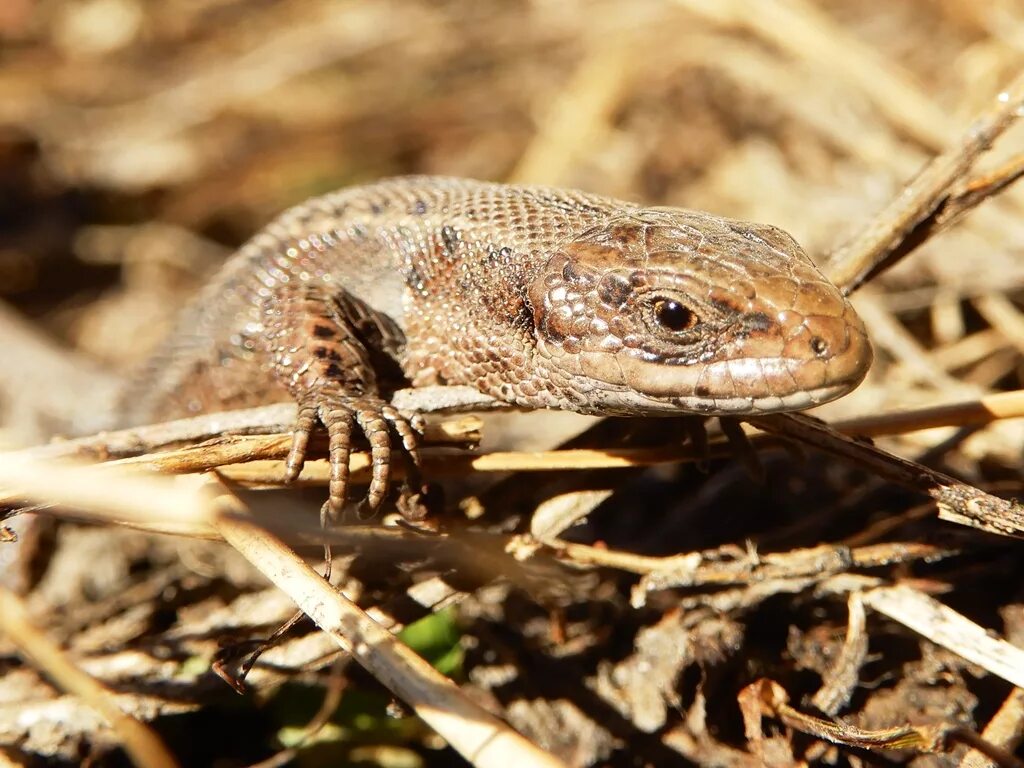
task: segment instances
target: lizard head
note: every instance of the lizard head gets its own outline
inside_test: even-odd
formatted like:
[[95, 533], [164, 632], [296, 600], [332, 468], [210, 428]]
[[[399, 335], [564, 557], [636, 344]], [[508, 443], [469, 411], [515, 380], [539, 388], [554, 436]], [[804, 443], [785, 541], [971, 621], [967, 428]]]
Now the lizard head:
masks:
[[690, 210], [637, 209], [579, 234], [556, 250], [528, 289], [539, 353], [550, 368], [587, 394], [588, 410], [603, 413], [693, 413], [721, 415], [799, 410], [830, 401], [851, 391], [864, 378], [873, 356], [862, 321], [837, 288], [822, 275], [799, 245], [787, 234], [774, 227], [723, 219]]

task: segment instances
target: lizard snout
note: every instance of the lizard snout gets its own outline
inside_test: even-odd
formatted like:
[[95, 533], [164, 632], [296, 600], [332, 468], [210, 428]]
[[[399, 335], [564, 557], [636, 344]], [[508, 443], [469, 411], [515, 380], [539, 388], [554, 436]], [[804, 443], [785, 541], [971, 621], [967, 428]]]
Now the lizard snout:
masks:
[[633, 211], [560, 246], [533, 280], [528, 293], [537, 356], [553, 378], [566, 382], [566, 390], [586, 392], [586, 402], [572, 407], [594, 413], [736, 415], [801, 410], [849, 393], [865, 376], [873, 356], [863, 323], [841, 292], [827, 280], [791, 237], [772, 227], [718, 219], [683, 210]]
[[861, 318], [835, 287], [822, 285], [819, 293], [780, 311], [771, 301], [758, 300], [750, 311], [739, 314], [720, 335], [710, 354], [692, 359], [659, 361], [626, 354], [617, 361], [627, 386], [645, 396], [665, 402], [666, 408], [716, 415], [794, 411], [819, 405], [847, 394], [863, 380], [872, 362], [872, 350]]

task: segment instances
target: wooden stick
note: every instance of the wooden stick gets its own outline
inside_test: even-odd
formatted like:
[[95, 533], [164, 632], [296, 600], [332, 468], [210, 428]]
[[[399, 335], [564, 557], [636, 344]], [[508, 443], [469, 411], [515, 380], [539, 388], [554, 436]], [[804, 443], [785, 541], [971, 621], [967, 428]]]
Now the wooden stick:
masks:
[[233, 496], [225, 495], [219, 501], [229, 513], [219, 516], [216, 526], [225, 539], [270, 580], [290, 596], [305, 613], [344, 650], [348, 652], [378, 680], [414, 709], [418, 715], [474, 766], [481, 768], [503, 768], [512, 764], [554, 768], [564, 765], [560, 760], [538, 748], [496, 717], [475, 704], [453, 684], [320, 576], [298, 555], [277, 538], [244, 517], [244, 508]]

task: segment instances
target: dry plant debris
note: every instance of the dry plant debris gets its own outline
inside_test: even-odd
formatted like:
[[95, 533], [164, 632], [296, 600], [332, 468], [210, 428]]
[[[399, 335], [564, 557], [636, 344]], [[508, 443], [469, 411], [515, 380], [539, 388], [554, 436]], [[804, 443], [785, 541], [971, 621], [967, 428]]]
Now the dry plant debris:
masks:
[[[563, 0], [559, 3], [396, 0], [223, 1], [11, 0], [0, 7], [0, 442], [0, 506], [25, 510], [0, 529], [0, 759], [12, 764], [171, 765], [245, 764], [515, 765], [1019, 765], [1024, 726], [1024, 614], [1021, 489], [1024, 436], [1024, 264], [1021, 207], [1024, 10], [1009, 0], [847, 4], [825, 0]], [[877, 364], [861, 390], [818, 413], [713, 427], [706, 447], [691, 424], [657, 419], [585, 423], [553, 415], [496, 414], [472, 391], [408, 391], [401, 406], [433, 412], [424, 467], [440, 489], [432, 528], [406, 529], [387, 518], [321, 531], [315, 514], [327, 475], [323, 461], [311, 461], [294, 489], [279, 487], [293, 408], [278, 405], [113, 433], [96, 433], [118, 382], [165, 330], [175, 310], [231, 248], [289, 204], [326, 189], [409, 171], [540, 182], [773, 222], [793, 232], [853, 296], [876, 344]], [[317, 624], [299, 620], [267, 648], [261, 645], [299, 608]], [[315, 572], [325, 542], [334, 554], [330, 585]], [[353, 456], [353, 477], [366, 479], [366, 456]], [[26, 450], [54, 434], [77, 437]], [[246, 692], [240, 700], [216, 670]]]

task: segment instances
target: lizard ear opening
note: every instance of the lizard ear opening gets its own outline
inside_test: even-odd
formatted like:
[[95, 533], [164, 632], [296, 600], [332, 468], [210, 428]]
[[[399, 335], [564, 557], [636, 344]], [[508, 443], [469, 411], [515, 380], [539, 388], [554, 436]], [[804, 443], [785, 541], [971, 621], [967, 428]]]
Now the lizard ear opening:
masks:
[[562, 253], [555, 253], [529, 283], [524, 299], [525, 311], [529, 313], [535, 331], [543, 331], [545, 322], [558, 298], [566, 293], [567, 274], [572, 274], [569, 257]]

